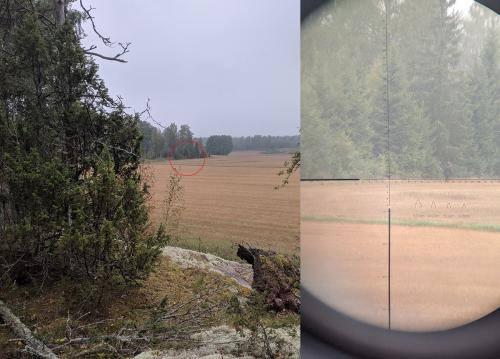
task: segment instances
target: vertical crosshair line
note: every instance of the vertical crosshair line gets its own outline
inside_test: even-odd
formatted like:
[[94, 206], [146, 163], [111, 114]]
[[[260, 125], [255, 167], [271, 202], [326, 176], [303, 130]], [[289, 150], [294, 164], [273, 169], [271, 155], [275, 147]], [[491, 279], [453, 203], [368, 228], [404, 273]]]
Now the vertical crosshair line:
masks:
[[389, 257], [388, 264], [388, 329], [391, 330], [391, 210], [389, 207], [388, 212], [388, 259]]
[[389, 48], [388, 27], [388, 23], [389, 19], [388, 14], [388, 1], [386, 0], [385, 5], [385, 42], [386, 64], [386, 103], [387, 125], [387, 167], [388, 189], [388, 209], [391, 205], [391, 168], [390, 145], [390, 104], [389, 95], [390, 97], [389, 88]]
[[388, 275], [387, 273], [388, 281], [388, 329], [391, 330], [391, 168], [390, 145], [390, 107], [389, 94], [390, 96], [389, 87], [389, 44], [388, 27], [389, 17], [388, 0], [385, 0], [385, 44], [386, 66], [386, 102], [387, 124], [387, 170], [388, 190], [387, 194], [388, 210]]

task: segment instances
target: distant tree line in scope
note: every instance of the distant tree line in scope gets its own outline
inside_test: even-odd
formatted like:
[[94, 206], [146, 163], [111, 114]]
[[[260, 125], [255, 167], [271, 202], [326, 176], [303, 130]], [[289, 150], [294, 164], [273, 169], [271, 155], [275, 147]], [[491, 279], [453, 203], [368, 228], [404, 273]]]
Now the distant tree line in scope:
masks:
[[[302, 177], [307, 178], [383, 178], [388, 172], [389, 158], [392, 177], [434, 178], [499, 177], [500, 172], [500, 27], [498, 15], [478, 4], [473, 4], [468, 15], [458, 12], [454, 0], [423, 0], [419, 1], [373, 0], [358, 1], [338, 0], [318, 11], [302, 28], [302, 126], [301, 141]], [[389, 91], [389, 108], [386, 101], [387, 84]], [[386, 35], [389, 45], [386, 54]], [[386, 7], [388, 20], [386, 33]]]
[[195, 139], [189, 125], [181, 125], [179, 129], [175, 123], [172, 123], [162, 131], [146, 121], [140, 121], [140, 128], [142, 136], [141, 147], [141, 154], [144, 159], [153, 159], [166, 158], [170, 155], [174, 159], [183, 159], [202, 158], [208, 154], [201, 147], [203, 143], [202, 139]]

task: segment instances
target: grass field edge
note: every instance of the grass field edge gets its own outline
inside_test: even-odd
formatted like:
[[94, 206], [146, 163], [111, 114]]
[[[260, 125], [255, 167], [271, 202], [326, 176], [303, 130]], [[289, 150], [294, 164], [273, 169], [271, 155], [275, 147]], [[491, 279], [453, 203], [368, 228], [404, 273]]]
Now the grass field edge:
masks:
[[[390, 222], [394, 225], [414, 227], [430, 227], [454, 229], [469, 230], [488, 232], [500, 232], [500, 224], [474, 223], [450, 223], [433, 221], [413, 220], [402, 220], [394, 219]], [[301, 221], [318, 222], [344, 223], [363, 224], [387, 224], [387, 219], [363, 219], [346, 217], [326, 216], [301, 216]]]

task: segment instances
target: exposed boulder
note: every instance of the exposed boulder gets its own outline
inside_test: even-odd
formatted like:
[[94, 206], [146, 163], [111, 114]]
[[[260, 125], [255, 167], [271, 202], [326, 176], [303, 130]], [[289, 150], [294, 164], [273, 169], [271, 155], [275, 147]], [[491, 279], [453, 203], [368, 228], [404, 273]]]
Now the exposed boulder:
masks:
[[231, 278], [237, 282], [241, 286], [251, 289], [253, 276], [252, 267], [245, 263], [240, 263], [224, 259], [214, 255], [176, 247], [168, 246], [163, 248], [163, 254], [182, 268], [198, 268], [211, 271]]

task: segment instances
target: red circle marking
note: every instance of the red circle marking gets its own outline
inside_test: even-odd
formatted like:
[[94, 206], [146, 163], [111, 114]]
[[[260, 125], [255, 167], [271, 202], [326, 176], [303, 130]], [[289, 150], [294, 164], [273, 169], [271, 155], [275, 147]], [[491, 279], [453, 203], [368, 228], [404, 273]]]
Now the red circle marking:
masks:
[[[182, 140], [178, 141], [170, 147], [168, 154], [168, 160], [171, 167], [175, 174], [179, 176], [192, 176], [196, 175], [202, 171], [205, 166], [208, 155], [202, 143], [199, 141], [191, 139], [192, 140], [186, 139], [188, 140]], [[203, 162], [200, 167], [195, 170], [194, 172], [186, 173], [181, 172], [176, 169], [172, 161], [177, 147], [183, 144], [188, 144], [197, 145], [200, 151], [200, 153], [203, 157]]]

